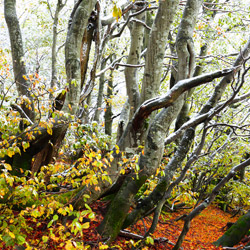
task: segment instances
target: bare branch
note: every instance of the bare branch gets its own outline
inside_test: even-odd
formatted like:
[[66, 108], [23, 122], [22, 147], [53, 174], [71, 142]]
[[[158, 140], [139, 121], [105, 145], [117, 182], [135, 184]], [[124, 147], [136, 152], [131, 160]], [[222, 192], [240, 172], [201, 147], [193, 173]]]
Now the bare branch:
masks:
[[126, 56], [122, 56], [117, 59], [104, 69], [102, 70], [97, 74], [96, 73], [96, 77], [99, 77], [100, 76], [107, 71], [107, 70], [112, 69], [112, 70], [116, 67], [117, 63], [118, 62], [123, 58]]
[[182, 80], [175, 84], [174, 87], [169, 90], [165, 96], [153, 98], [149, 100], [144, 102], [136, 112], [133, 118], [132, 123], [133, 126], [135, 130], [139, 128], [142, 122], [155, 110], [157, 110], [161, 108], [165, 108], [171, 105], [181, 94], [190, 89], [198, 86], [202, 84], [210, 82], [215, 79], [224, 76], [234, 73], [238, 71], [239, 67], [233, 67], [235, 68], [226, 69], [218, 71], [187, 79]]
[[34, 125], [34, 124], [28, 116], [21, 107], [16, 104], [11, 104], [11, 107], [16, 110], [20, 113], [21, 117], [27, 119], [30, 124], [33, 125]]

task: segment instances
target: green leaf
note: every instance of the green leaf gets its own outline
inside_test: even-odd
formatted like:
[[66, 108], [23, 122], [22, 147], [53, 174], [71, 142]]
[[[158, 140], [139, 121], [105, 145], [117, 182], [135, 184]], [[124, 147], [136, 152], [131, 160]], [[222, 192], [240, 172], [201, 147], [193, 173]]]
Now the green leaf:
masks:
[[45, 244], [48, 240], [50, 238], [47, 236], [42, 236], [42, 240]]
[[53, 221], [57, 221], [59, 217], [57, 216], [59, 215], [54, 215], [53, 217]]
[[52, 220], [48, 223], [47, 228], [51, 227], [51, 226], [54, 221], [55, 220]]
[[91, 223], [87, 222], [85, 223], [80, 227], [83, 229], [88, 229], [90, 225], [90, 224]]
[[18, 244], [22, 245], [23, 244], [26, 242], [25, 238], [23, 236], [19, 235], [18, 234], [17, 239]]
[[154, 245], [154, 239], [152, 237], [148, 236], [146, 239], [146, 243], [149, 244]]

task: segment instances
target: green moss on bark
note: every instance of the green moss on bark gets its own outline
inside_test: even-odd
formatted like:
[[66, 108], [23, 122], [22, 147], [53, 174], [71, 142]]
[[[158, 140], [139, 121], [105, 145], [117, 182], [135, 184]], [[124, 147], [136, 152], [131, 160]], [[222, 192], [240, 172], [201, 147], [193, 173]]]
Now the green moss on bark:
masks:
[[220, 238], [215, 242], [214, 241], [214, 245], [219, 246], [228, 247], [232, 247], [240, 242], [243, 237], [247, 234], [250, 228], [250, 209], [244, 216], [240, 217], [236, 223]]

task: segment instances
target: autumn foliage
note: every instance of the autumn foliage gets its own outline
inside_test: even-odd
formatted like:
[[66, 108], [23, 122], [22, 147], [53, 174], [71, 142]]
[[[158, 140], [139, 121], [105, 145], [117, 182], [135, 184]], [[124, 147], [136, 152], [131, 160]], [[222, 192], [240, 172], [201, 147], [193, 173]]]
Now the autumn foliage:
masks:
[[[30, 213], [30, 216], [25, 216], [21, 217], [20, 213], [13, 211], [6, 223], [10, 225], [5, 231], [10, 238], [17, 243], [25, 242], [26, 249], [64, 249], [68, 250], [73, 249], [108, 249], [108, 247], [103, 239], [97, 233], [96, 228], [102, 219], [102, 214], [108, 203], [99, 201], [92, 205], [89, 212], [83, 211], [77, 221], [73, 219], [69, 219], [66, 223], [62, 223], [60, 213], [65, 213], [70, 211], [74, 214], [70, 206], [64, 210], [58, 208], [58, 214], [49, 219], [43, 219], [39, 217], [40, 209], [34, 207], [26, 209], [26, 213]], [[184, 250], [197, 249], [223, 249], [219, 247], [215, 247], [212, 243], [225, 233], [227, 223], [236, 221], [238, 217], [233, 218], [230, 214], [222, 211], [214, 205], [204, 211], [203, 213], [193, 220], [190, 230], [186, 237], [182, 246]], [[176, 241], [182, 229], [183, 222], [180, 218], [190, 210], [182, 209], [175, 212], [164, 212], [161, 216], [157, 229], [154, 235], [148, 239], [142, 249], [171, 249]], [[111, 248], [128, 250], [140, 245], [141, 240], [135, 238], [143, 235], [145, 231], [150, 227], [152, 220], [151, 216], [140, 221], [135, 225], [128, 229], [134, 235], [123, 236], [119, 236], [113, 244]], [[19, 231], [19, 235], [15, 235], [15, 228], [18, 220], [24, 227]], [[0, 245], [2, 249], [14, 249], [14, 246], [6, 246], [9, 244], [3, 241]], [[10, 231], [12, 227], [14, 231]], [[50, 209], [53, 209], [51, 204]], [[22, 223], [20, 220], [22, 217]]]

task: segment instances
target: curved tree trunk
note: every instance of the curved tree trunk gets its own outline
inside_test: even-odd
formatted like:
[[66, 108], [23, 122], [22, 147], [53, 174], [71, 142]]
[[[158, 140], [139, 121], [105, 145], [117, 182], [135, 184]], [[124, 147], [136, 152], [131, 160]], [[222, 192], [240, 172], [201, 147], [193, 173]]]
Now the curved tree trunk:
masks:
[[[84, 32], [87, 27], [89, 17], [95, 5], [96, 0], [82, 0], [76, 5], [71, 15], [71, 19], [68, 31], [65, 49], [67, 80], [69, 84], [65, 104], [63, 107], [63, 111], [72, 115], [76, 113], [80, 98], [81, 82], [80, 59], [80, 51]], [[20, 146], [21, 156], [17, 154], [12, 157], [14, 159], [7, 159], [14, 164], [13, 167], [17, 174], [20, 168], [31, 169], [31, 161], [34, 155], [44, 150], [39, 156], [39, 159], [43, 161], [39, 164], [35, 164], [34, 171], [38, 171], [42, 163], [48, 164], [54, 155], [61, 143], [66, 133], [68, 124], [67, 114], [61, 121], [57, 119], [56, 121], [48, 120], [45, 129], [44, 126], [34, 125], [25, 133], [19, 137], [28, 142], [31, 146], [26, 151], [22, 150], [22, 146]], [[16, 14], [15, 6], [16, 0], [5, 0], [5, 17], [8, 25], [10, 37], [15, 78], [19, 95], [24, 95], [29, 97], [28, 84], [23, 76], [26, 74], [26, 71], [23, 58], [24, 57], [21, 32]], [[32, 122], [33, 116], [33, 111], [23, 103], [23, 110]], [[32, 132], [32, 139], [30, 139], [30, 132]], [[20, 163], [20, 158], [23, 161]], [[33, 102], [31, 106], [33, 107]]]
[[[105, 236], [109, 236], [111, 241], [116, 237], [120, 230], [126, 217], [134, 197], [140, 188], [145, 182], [150, 175], [154, 174], [161, 160], [164, 147], [164, 139], [172, 122], [177, 116], [184, 102], [183, 95], [181, 95], [173, 102], [172, 106], [164, 109], [158, 114], [157, 114], [150, 127], [147, 137], [144, 150], [144, 155], [140, 156], [139, 164], [140, 172], [138, 175], [132, 174], [126, 178], [124, 183], [116, 196], [112, 202], [108, 211], [103, 221], [97, 230]], [[161, 41], [163, 41], [167, 36], [170, 27], [173, 12], [169, 13], [175, 4], [170, 1], [166, 1], [160, 3], [156, 21], [155, 22], [156, 27], [153, 26], [152, 30], [157, 29], [158, 21], [163, 17], [163, 22], [167, 19], [168, 21], [164, 31], [166, 36], [162, 35]], [[150, 92], [147, 91], [142, 94], [156, 95], [156, 93], [151, 89], [160, 84], [160, 76], [162, 71], [160, 69], [156, 78], [155, 72], [152, 72], [152, 67], [148, 73], [147, 70], [147, 60], [146, 62], [145, 72], [144, 76], [152, 75], [154, 84], [150, 86]], [[198, 7], [194, 2], [193, 10], [198, 13]], [[150, 53], [154, 54], [149, 48], [146, 59], [151, 56]], [[151, 38], [158, 34], [152, 31]], [[194, 27], [195, 21], [191, 23]], [[119, 206], [119, 213], [117, 210]], [[192, 19], [194, 14], [192, 13]]]
[[[188, 78], [192, 77], [195, 67], [195, 55], [193, 39], [193, 32], [196, 22], [197, 15], [201, 5], [201, 0], [197, 1], [187, 1], [187, 3], [183, 15], [178, 31], [176, 41], [176, 50], [178, 57], [178, 64], [177, 81]], [[182, 107], [180, 112], [177, 117], [176, 122], [176, 130], [181, 127], [184, 123], [188, 121], [189, 117], [188, 115], [189, 109], [189, 105], [187, 101], [188, 96], [192, 94], [193, 90], [189, 92], [191, 93], [187, 93], [182, 97], [185, 99]]]
[[219, 246], [228, 247], [232, 247], [240, 242], [243, 237], [247, 234], [250, 228], [250, 209], [246, 214], [241, 217], [227, 230], [223, 236], [219, 238], [215, 243], [214, 241], [214, 245]]
[[[143, 217], [151, 210], [156, 206], [158, 201], [163, 197], [165, 191], [170, 184], [174, 172], [181, 163], [185, 157], [187, 152], [189, 151], [189, 141], [192, 141], [193, 137], [192, 130], [195, 130], [196, 126], [194, 126], [185, 131], [179, 146], [174, 156], [168, 164], [165, 169], [165, 177], [161, 178], [161, 179], [156, 187], [150, 195], [142, 200], [136, 209], [133, 210], [127, 217], [124, 223], [123, 228], [125, 228], [132, 224], [134, 224], [139, 218]], [[200, 115], [208, 113], [211, 109], [215, 107], [215, 106], [221, 98], [226, 88], [231, 82], [234, 76], [235, 71], [225, 76], [215, 88], [213, 94], [201, 110], [199, 114]], [[250, 50], [250, 38], [247, 43], [235, 61], [234, 66], [242, 65], [244, 58], [248, 57]], [[181, 154], [179, 154], [179, 149], [180, 151]]]
[[[193, 46], [192, 35], [193, 37], [193, 31], [198, 13], [200, 7], [201, 1], [194, 0], [187, 2], [179, 28], [176, 40], [177, 40], [177, 44], [178, 64], [178, 72], [177, 77], [178, 81], [184, 79], [191, 77], [194, 69], [194, 64], [195, 56]], [[157, 196], [153, 195], [154, 199], [149, 198], [145, 203], [143, 201], [144, 206], [139, 206], [144, 207], [140, 212], [138, 211], [134, 213], [126, 222], [125, 224], [129, 224], [140, 216], [141, 212], [144, 213], [148, 208], [152, 209], [152, 206], [160, 200], [166, 190], [166, 185], [170, 182], [172, 177], [175, 170], [181, 163], [188, 152], [189, 147], [188, 145], [188, 141], [184, 140], [182, 142], [186, 146], [181, 146], [180, 149], [173, 160], [169, 165], [172, 166], [168, 169], [172, 169], [173, 173], [168, 173], [165, 179], [168, 179], [161, 182], [157, 189]], [[187, 92], [181, 95], [173, 105], [177, 107], [178, 105], [178, 112], [176, 109], [175, 117], [174, 115], [173, 120], [177, 117], [181, 110], [183, 106]], [[166, 115], [171, 117], [171, 110], [169, 113], [166, 109]], [[167, 119], [162, 125], [168, 126]], [[167, 133], [166, 129], [166, 133], [161, 135], [163, 138]]]
[[84, 0], [78, 2], [74, 9], [72, 13], [67, 35], [65, 47], [65, 64], [67, 77], [68, 87], [68, 92], [66, 98], [65, 104], [63, 108], [63, 111], [73, 115], [76, 114], [77, 109], [79, 104], [81, 91], [81, 64], [80, 60], [82, 41], [84, 33], [87, 27], [89, 17], [97, 1], [95, 0]]

